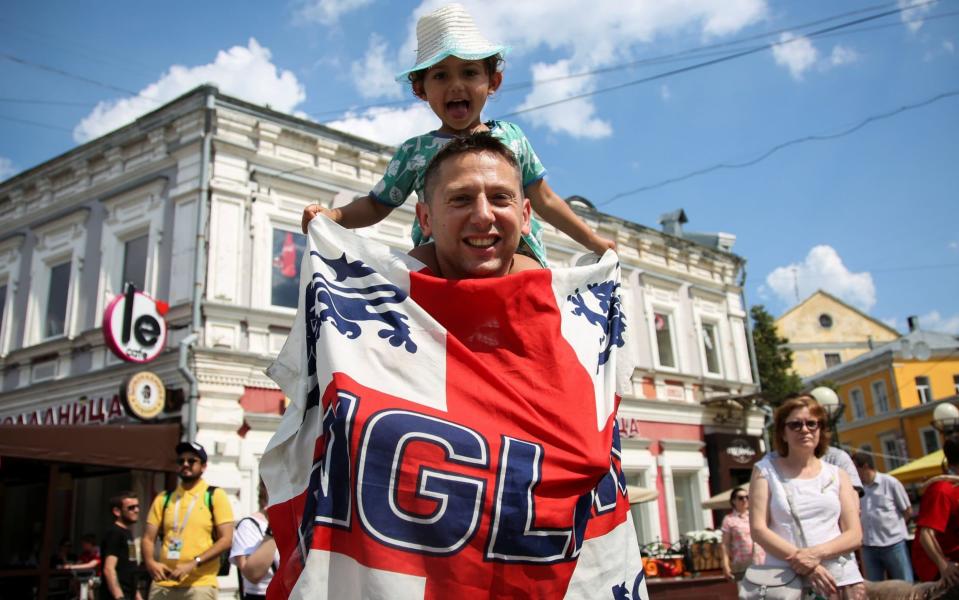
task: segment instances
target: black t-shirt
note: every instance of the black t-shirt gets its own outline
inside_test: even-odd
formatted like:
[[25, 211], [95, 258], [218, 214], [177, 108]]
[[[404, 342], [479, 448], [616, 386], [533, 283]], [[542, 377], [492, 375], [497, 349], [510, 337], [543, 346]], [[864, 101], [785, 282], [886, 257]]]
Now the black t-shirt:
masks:
[[[136, 590], [136, 549], [131, 531], [113, 523], [105, 535], [101, 547], [101, 554], [102, 564], [105, 564], [107, 557], [112, 555], [117, 557], [116, 568], [118, 582], [125, 597], [133, 598]], [[100, 599], [112, 600], [112, 595], [104, 577], [100, 585]]]

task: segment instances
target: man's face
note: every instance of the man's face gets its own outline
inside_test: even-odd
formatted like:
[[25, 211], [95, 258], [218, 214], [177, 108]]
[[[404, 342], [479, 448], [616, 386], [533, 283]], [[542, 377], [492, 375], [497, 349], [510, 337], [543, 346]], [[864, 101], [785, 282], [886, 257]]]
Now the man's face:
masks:
[[500, 156], [489, 152], [470, 152], [452, 157], [440, 164], [436, 173], [431, 176], [427, 193], [429, 202], [417, 204], [417, 214], [424, 234], [432, 237], [435, 243], [437, 260], [442, 272], [436, 275], [451, 279], [458, 279], [503, 276], [508, 273], [521, 236], [530, 231], [530, 202], [525, 198], [517, 170]]
[[875, 472], [867, 466], [861, 466], [855, 465], [856, 470], [859, 475], [860, 479], [863, 483], [871, 483], [875, 476]]
[[124, 498], [122, 501], [122, 505], [119, 511], [114, 507], [114, 514], [127, 526], [134, 524], [138, 521], [140, 512], [140, 506], [138, 498]]
[[202, 477], [206, 467], [201, 461], [199, 456], [191, 452], [186, 452], [178, 455], [177, 462], [178, 474], [179, 478], [185, 482], [194, 481]]

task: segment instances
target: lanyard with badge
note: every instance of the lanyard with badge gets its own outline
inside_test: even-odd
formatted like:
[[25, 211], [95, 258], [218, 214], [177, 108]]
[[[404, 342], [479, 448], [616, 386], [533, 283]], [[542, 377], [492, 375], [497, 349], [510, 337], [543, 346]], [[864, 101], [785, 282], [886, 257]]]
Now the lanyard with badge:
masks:
[[177, 518], [179, 514], [180, 505], [183, 495], [181, 495], [175, 502], [174, 509], [171, 533], [168, 544], [166, 558], [172, 560], [179, 560], [183, 545], [183, 541], [182, 537], [185, 526], [194, 508], [197, 501], [197, 496], [193, 495], [192, 500], [185, 513], [182, 520], [178, 523]]

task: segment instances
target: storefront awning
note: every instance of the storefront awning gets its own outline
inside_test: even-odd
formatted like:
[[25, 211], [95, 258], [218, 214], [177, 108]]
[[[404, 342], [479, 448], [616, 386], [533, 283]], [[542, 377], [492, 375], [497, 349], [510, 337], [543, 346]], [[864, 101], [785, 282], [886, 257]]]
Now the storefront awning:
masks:
[[918, 483], [933, 476], [942, 474], [942, 464], [944, 457], [944, 451], [938, 450], [889, 472], [888, 474], [896, 478], [903, 484]]
[[703, 509], [712, 510], [727, 510], [731, 508], [731, 503], [730, 501], [732, 493], [735, 489], [743, 488], [748, 490], [750, 483], [746, 482], [724, 491], [711, 497], [707, 500], [703, 501], [701, 505]]
[[180, 438], [180, 424], [86, 425], [0, 425], [0, 457], [14, 457], [55, 462], [66, 462], [159, 471], [175, 471], [175, 466], [173, 449]]
[[627, 492], [630, 505], [643, 503], [655, 500], [659, 497], [658, 491], [654, 489], [644, 488], [639, 486], [627, 485]]

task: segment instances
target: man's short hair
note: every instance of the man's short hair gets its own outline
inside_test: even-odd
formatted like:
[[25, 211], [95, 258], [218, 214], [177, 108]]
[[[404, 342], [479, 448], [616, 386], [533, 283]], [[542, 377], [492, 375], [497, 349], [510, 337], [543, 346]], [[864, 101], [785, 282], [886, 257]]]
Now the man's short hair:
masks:
[[122, 491], [110, 498], [110, 505], [111, 513], [113, 509], [122, 510], [123, 506], [123, 500], [128, 499], [136, 499], [137, 495], [132, 491], [126, 490], [127, 491]]
[[455, 138], [448, 143], [434, 156], [424, 172], [423, 183], [424, 198], [428, 204], [431, 198], [430, 185], [441, 165], [444, 161], [463, 154], [488, 152], [499, 156], [506, 160], [516, 172], [521, 185], [522, 184], [519, 163], [513, 152], [501, 141], [489, 132], [480, 132]]
[[959, 432], [953, 433], [946, 437], [943, 446], [943, 450], [947, 463], [951, 465], [959, 466]]
[[874, 461], [871, 455], [861, 451], [853, 454], [852, 459], [855, 466], [859, 468], [867, 468], [875, 471], [875, 466]]

